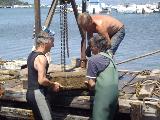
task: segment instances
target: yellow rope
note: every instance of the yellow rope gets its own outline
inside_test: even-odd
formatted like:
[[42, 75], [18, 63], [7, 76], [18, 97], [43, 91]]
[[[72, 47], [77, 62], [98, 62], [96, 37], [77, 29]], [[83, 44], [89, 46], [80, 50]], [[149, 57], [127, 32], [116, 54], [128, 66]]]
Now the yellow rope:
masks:
[[[151, 80], [147, 80], [143, 82], [141, 81], [139, 81], [135, 83], [130, 84], [129, 82], [129, 84], [125, 84], [125, 86], [128, 86], [135, 87], [135, 93], [138, 98], [139, 94], [139, 93], [142, 87], [142, 86], [155, 84], [155, 88], [152, 94], [155, 95], [160, 98], [160, 81], [158, 80], [153, 80], [155, 81]], [[124, 93], [123, 89], [122, 90]]]

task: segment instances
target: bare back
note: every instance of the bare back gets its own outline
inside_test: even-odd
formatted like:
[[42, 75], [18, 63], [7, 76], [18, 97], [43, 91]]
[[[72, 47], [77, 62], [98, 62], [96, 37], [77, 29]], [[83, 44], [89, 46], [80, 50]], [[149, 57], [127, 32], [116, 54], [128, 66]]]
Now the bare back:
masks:
[[95, 15], [93, 16], [92, 17], [93, 22], [95, 25], [95, 29], [92, 29], [92, 31], [97, 33], [97, 32], [101, 34], [106, 34], [106, 32], [109, 36], [110, 39], [123, 25], [123, 23], [122, 23], [118, 20], [110, 16]]

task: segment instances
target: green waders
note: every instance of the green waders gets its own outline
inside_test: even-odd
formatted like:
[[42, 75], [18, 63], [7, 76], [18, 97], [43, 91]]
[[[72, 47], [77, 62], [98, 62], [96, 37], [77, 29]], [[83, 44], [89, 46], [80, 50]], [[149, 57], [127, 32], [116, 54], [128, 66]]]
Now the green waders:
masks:
[[110, 63], [108, 67], [102, 72], [99, 75], [96, 80], [95, 91], [95, 95], [93, 109], [93, 120], [111, 120], [115, 117], [114, 116], [116, 110], [118, 97], [118, 73], [113, 60], [107, 53], [102, 53], [102, 52], [98, 54], [100, 54], [109, 58], [110, 59]]

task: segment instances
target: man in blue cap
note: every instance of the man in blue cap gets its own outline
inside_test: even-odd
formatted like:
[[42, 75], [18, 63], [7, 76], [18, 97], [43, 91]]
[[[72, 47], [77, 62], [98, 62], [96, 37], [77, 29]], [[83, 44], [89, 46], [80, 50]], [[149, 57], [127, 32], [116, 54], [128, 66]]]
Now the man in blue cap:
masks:
[[[46, 26], [42, 26], [42, 30], [47, 33], [51, 36], [53, 36], [54, 38], [55, 32], [50, 30], [51, 29], [44, 27]], [[45, 55], [47, 59], [49, 64], [50, 64], [52, 60], [51, 59], [51, 53], [49, 52], [48, 51]], [[32, 40], [33, 39], [36, 41], [35, 29], [34, 27], [33, 34]], [[33, 52], [36, 48], [35, 47], [35, 45], [33, 45], [32, 50]]]
[[50, 105], [48, 101], [47, 94], [47, 89], [49, 88], [56, 92], [58, 92], [61, 86], [60, 84], [56, 82], [51, 82], [48, 78], [47, 80], [46, 74], [49, 66], [48, 61], [45, 55], [46, 53], [50, 52], [51, 48], [54, 47], [54, 34], [51, 34], [50, 32], [43, 30], [42, 30], [35, 39], [36, 39], [36, 45], [35, 50], [30, 53], [27, 60], [28, 72], [28, 87], [26, 97], [27, 101], [31, 107], [35, 118], [35, 120], [52, 120], [52, 114]]

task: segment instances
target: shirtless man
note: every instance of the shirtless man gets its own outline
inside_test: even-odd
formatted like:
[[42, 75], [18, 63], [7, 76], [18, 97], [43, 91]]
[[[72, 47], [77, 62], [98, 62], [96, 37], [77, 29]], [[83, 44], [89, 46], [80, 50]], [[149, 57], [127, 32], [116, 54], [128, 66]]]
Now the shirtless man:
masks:
[[[95, 15], [91, 16], [87, 13], [86, 12], [82, 13], [78, 16], [78, 23], [81, 27], [85, 35], [88, 34], [89, 40], [92, 36], [93, 38], [93, 33], [97, 33], [104, 37], [107, 41], [107, 45], [109, 49], [110, 53], [114, 55], [116, 51], [117, 50], [119, 45], [123, 39], [125, 35], [125, 29], [123, 23], [122, 23], [118, 20], [110, 16], [99, 15]], [[87, 50], [91, 48], [88, 45], [86, 52], [86, 54], [89, 58], [90, 56], [90, 49], [89, 51]]]

